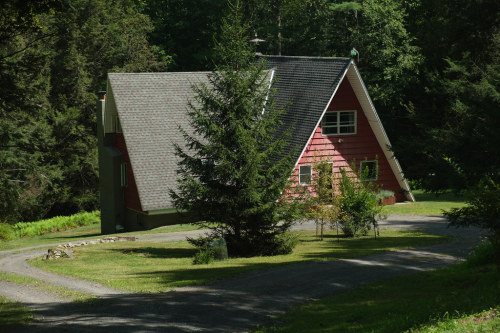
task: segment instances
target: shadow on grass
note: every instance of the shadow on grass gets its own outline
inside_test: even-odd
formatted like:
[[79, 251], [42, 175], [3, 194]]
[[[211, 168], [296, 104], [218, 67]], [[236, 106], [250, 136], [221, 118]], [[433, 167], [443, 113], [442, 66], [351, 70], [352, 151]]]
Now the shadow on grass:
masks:
[[116, 249], [110, 249], [110, 251], [121, 253], [125, 255], [133, 255], [152, 258], [162, 258], [166, 259], [173, 258], [188, 258], [194, 256], [196, 252], [196, 249], [180, 248], [166, 248], [144, 247], [136, 247], [138, 248]]
[[[69, 331], [80, 331], [107, 332], [115, 330], [121, 332], [155, 331], [170, 332], [188, 332], [197, 331], [218, 332], [249, 331], [258, 323], [266, 322], [271, 314], [285, 311], [309, 298], [317, 298], [334, 293], [338, 294], [331, 303], [310, 310], [300, 309], [288, 317], [304, 317], [311, 318], [304, 327], [292, 331], [284, 327], [283, 332], [324, 332], [329, 325], [336, 325], [332, 332], [356, 331], [361, 332], [374, 332], [403, 331], [423, 321], [445, 312], [452, 313], [456, 309], [462, 312], [476, 312], [498, 303], [499, 289], [497, 272], [480, 270], [450, 272], [446, 270], [420, 274], [416, 276], [400, 277], [346, 293], [341, 293], [351, 288], [382, 279], [418, 272], [412, 265], [404, 265], [412, 260], [406, 254], [392, 253], [382, 258], [377, 257], [371, 264], [339, 261], [324, 263], [315, 262], [303, 263], [291, 270], [287, 267], [258, 274], [250, 274], [234, 280], [229, 280], [194, 289], [179, 289], [174, 292], [155, 294], [138, 294], [116, 295], [83, 304], [47, 304], [40, 313], [50, 326]], [[448, 263], [438, 258], [438, 263], [421, 263], [420, 271]], [[217, 272], [220, 268], [194, 268], [193, 273], [199, 275], [209, 269]], [[178, 277], [181, 271], [168, 272]], [[458, 290], [465, 284], [471, 287]], [[24, 332], [30, 332], [29, 326]], [[387, 264], [380, 265], [380, 260]], [[263, 267], [270, 265], [257, 265]]]
[[55, 237], [45, 237], [45, 239], [48, 239], [56, 241], [58, 240], [75, 239], [81, 238], [96, 237], [101, 237], [99, 236], [105, 237], [99, 232], [96, 232], [92, 233], [87, 233], [76, 235], [71, 235], [67, 236], [63, 235], [59, 235]]

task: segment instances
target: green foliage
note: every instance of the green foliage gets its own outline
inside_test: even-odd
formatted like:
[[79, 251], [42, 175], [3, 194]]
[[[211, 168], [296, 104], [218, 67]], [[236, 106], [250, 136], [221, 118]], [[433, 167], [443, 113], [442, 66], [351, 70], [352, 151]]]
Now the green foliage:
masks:
[[385, 190], [380, 190], [380, 191], [376, 193], [376, 198], [379, 200], [383, 200], [381, 199], [393, 197], [395, 193], [393, 191]]
[[492, 242], [487, 241], [483, 241], [480, 245], [473, 249], [473, 250], [467, 259], [466, 263], [471, 266], [479, 266], [486, 265], [494, 263], [495, 259], [495, 254]]
[[15, 238], [15, 234], [13, 229], [12, 226], [6, 223], [0, 223], [0, 240], [4, 241], [8, 241], [13, 239]]
[[16, 1], [9, 0], [0, 10], [0, 129], [0, 219], [12, 222], [23, 220], [35, 220], [46, 217], [71, 214], [83, 210], [93, 210], [98, 208], [98, 178], [95, 130], [95, 113], [96, 91], [105, 89], [106, 76], [108, 71], [142, 71], [165, 70], [168, 59], [158, 48], [149, 45], [147, 38], [153, 27], [147, 16], [138, 12], [136, 2], [131, 0], [119, 0], [110, 5], [106, 0]]
[[353, 166], [354, 173], [350, 174], [344, 169], [340, 169], [340, 177], [338, 187], [340, 192], [338, 201], [339, 209], [339, 214], [341, 217], [341, 227], [344, 233], [348, 237], [353, 237], [367, 234], [369, 230], [373, 227], [376, 236], [378, 231], [377, 229], [378, 225], [377, 220], [381, 218], [382, 206], [380, 206], [375, 186], [372, 182], [360, 181]]
[[0, 316], [0, 327], [2, 327], [2, 330], [10, 330], [14, 331], [21, 326], [30, 324], [33, 321], [34, 317], [33, 313], [25, 306], [17, 302], [13, 302], [9, 300], [3, 296], [0, 296], [0, 312], [3, 316]]
[[496, 261], [500, 268], [500, 184], [495, 183], [491, 178], [485, 178], [475, 187], [469, 193], [469, 198], [467, 201], [468, 206], [461, 208], [454, 208], [443, 213], [449, 221], [451, 226], [476, 226], [484, 229], [488, 232], [488, 236], [494, 249]]
[[100, 214], [97, 210], [96, 212], [84, 212], [69, 216], [59, 216], [52, 218], [35, 222], [20, 222], [13, 225], [13, 229], [15, 233], [16, 237], [22, 238], [23, 237], [32, 237], [56, 231], [60, 231], [81, 226], [82, 226], [100, 223]]
[[195, 86], [196, 102], [190, 105], [188, 113], [192, 129], [181, 129], [186, 141], [186, 147], [176, 146], [176, 154], [181, 160], [178, 167], [178, 189], [169, 192], [177, 209], [196, 213], [199, 220], [214, 224], [210, 238], [225, 238], [230, 256], [280, 255], [283, 247], [279, 238], [291, 225], [293, 211], [288, 203], [280, 199], [293, 166], [290, 157], [278, 158], [285, 143], [283, 137], [275, 138], [275, 130], [279, 123], [280, 110], [274, 109], [273, 92], [268, 90], [269, 78], [265, 71], [263, 62], [255, 63], [255, 54], [248, 42], [249, 36], [248, 28], [242, 21], [238, 2], [232, 9], [232, 14], [223, 22], [221, 35], [215, 49], [217, 62], [216, 71], [209, 74], [209, 84]]
[[338, 226], [339, 219], [341, 218], [339, 210], [338, 199], [334, 190], [333, 163], [320, 160], [313, 163], [313, 170], [314, 172], [311, 187], [312, 191], [314, 194], [308, 197], [307, 205], [312, 217], [315, 221], [316, 225], [316, 233], [322, 241], [324, 230], [327, 225], [334, 225]]
[[194, 265], [205, 264], [209, 264], [215, 261], [215, 254], [213, 250], [211, 249], [200, 249], [195, 255], [193, 259], [193, 263]]
[[[255, 332], [309, 332], [313, 333], [328, 332], [363, 332], [367, 333], [400, 332], [448, 332], [444, 327], [438, 325], [445, 323], [456, 324], [449, 332], [496, 332], [499, 323], [498, 312], [500, 292], [500, 272], [491, 264], [471, 265], [467, 262], [427, 272], [422, 272], [379, 281], [365, 286], [336, 294], [311, 303], [299, 306], [278, 318], [274, 327], [262, 328]], [[487, 324], [487, 319], [494, 319], [491, 326]], [[487, 311], [494, 315], [485, 316], [483, 311]]]

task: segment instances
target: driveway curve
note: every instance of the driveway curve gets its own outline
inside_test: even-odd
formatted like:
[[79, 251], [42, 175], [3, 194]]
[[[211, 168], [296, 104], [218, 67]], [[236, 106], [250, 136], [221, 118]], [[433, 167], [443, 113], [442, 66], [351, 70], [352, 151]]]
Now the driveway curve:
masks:
[[[89, 305], [70, 303], [60, 300], [46, 300], [44, 304], [23, 301], [34, 310], [36, 317], [35, 323], [23, 331], [16, 328], [16, 332], [47, 332], [52, 331], [101, 332], [113, 330], [121, 332], [245, 332], [296, 305], [374, 281], [395, 276], [434, 269], [460, 261], [481, 240], [481, 231], [477, 229], [451, 229], [441, 216], [401, 216], [393, 215], [381, 223], [382, 228], [399, 228], [407, 230], [421, 230], [436, 234], [453, 236], [455, 241], [428, 247], [388, 252], [354, 259], [303, 263], [254, 272], [205, 286], [178, 288], [171, 292], [156, 294], [130, 294], [113, 290], [99, 289], [103, 286], [89, 286], [92, 293], [100, 296], [100, 300]], [[16, 255], [0, 253], [0, 270], [23, 274], [31, 270], [24, 259], [46, 251], [31, 250]], [[185, 233], [162, 234], [138, 236], [138, 240], [173, 240], [186, 237]], [[312, 229], [315, 225], [309, 221], [295, 227], [299, 229]], [[38, 278], [52, 279], [53, 277], [37, 275]], [[73, 279], [72, 284], [81, 280]]]

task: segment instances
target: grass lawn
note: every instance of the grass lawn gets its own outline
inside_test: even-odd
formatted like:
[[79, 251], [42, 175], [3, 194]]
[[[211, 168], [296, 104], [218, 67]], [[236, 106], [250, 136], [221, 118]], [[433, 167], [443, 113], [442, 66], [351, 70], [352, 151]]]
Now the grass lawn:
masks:
[[438, 195], [430, 193], [426, 193], [420, 190], [416, 190], [412, 191], [415, 197], [416, 202], [399, 203], [399, 204], [385, 206], [383, 211], [387, 214], [416, 215], [442, 215], [442, 210], [449, 210], [455, 207], [459, 208], [465, 206], [465, 196], [457, 195], [452, 192], [448, 192]]
[[33, 288], [50, 292], [64, 298], [68, 298], [79, 302], [84, 302], [97, 298], [94, 296], [92, 296], [85, 293], [72, 290], [64, 287], [58, 286], [48, 282], [32, 278], [27, 276], [23, 276], [4, 272], [0, 272], [0, 280], [8, 281], [14, 283], [28, 286]]
[[423, 333], [430, 332], [500, 332], [500, 272], [494, 265], [484, 264], [477, 266], [463, 263], [434, 271], [394, 278], [375, 283], [298, 307], [276, 320], [274, 326], [260, 329], [256, 332], [274, 333], [281, 332], [407, 332]]
[[33, 316], [29, 309], [16, 302], [9, 301], [9, 300], [2, 296], [0, 296], [0, 331], [3, 331], [5, 329], [12, 329], [16, 327], [29, 324], [32, 320]]
[[177, 286], [197, 285], [243, 273], [253, 270], [270, 268], [278, 265], [317, 260], [328, 260], [357, 257], [393, 249], [427, 245], [446, 241], [443, 237], [416, 232], [394, 231], [387, 230], [382, 232], [381, 237], [376, 239], [372, 236], [350, 239], [341, 239], [338, 244], [332, 230], [327, 233], [325, 241], [317, 241], [313, 231], [298, 231], [300, 241], [292, 254], [270, 257], [236, 258], [205, 265], [192, 265], [192, 259], [196, 251], [187, 241], [171, 242], [123, 242], [93, 245], [74, 249], [75, 258], [46, 261], [37, 258], [30, 263], [40, 268], [60, 274], [93, 281], [114, 288], [136, 292], [161, 292]]
[[146, 231], [122, 233], [110, 235], [101, 235], [100, 223], [57, 232], [55, 232], [33, 237], [16, 239], [9, 241], [0, 241], [0, 251], [26, 247], [53, 243], [70, 242], [94, 238], [101, 238], [107, 236], [118, 236], [133, 235], [157, 233], [175, 232], [182, 231], [197, 230], [198, 226], [191, 224], [181, 224], [161, 227]]

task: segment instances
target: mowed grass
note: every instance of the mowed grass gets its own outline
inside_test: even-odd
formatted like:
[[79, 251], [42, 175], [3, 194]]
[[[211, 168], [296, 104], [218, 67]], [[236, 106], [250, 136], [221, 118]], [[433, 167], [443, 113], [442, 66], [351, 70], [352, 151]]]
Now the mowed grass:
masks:
[[67, 230], [63, 231], [50, 233], [33, 237], [16, 239], [9, 241], [0, 241], [0, 251], [16, 249], [54, 243], [59, 243], [74, 242], [82, 240], [100, 238], [110, 236], [121, 236], [147, 234], [158, 233], [164, 233], [196, 230], [200, 227], [194, 224], [181, 224], [161, 227], [146, 231], [121, 233], [109, 235], [102, 235], [100, 223], [98, 224], [90, 225]]
[[384, 213], [390, 215], [390, 214], [411, 215], [442, 215], [442, 211], [457, 207], [458, 208], [465, 206], [465, 202], [466, 198], [462, 195], [456, 194], [452, 192], [447, 192], [440, 194], [426, 193], [421, 190], [416, 190], [411, 192], [415, 195], [416, 202], [399, 203], [394, 205], [389, 205], [384, 207]]
[[80, 292], [63, 287], [44, 281], [40, 280], [27, 276], [20, 275], [3, 272], [0, 272], [0, 280], [11, 282], [17, 284], [26, 286], [51, 293], [63, 298], [67, 298], [79, 302], [86, 302], [93, 299], [97, 297], [81, 292]]
[[0, 332], [9, 329], [14, 331], [15, 327], [27, 325], [33, 320], [33, 316], [29, 309], [17, 302], [13, 302], [2, 296], [0, 296]]
[[375, 283], [298, 307], [277, 319], [274, 324], [256, 331], [261, 333], [296, 332], [318, 333], [323, 332], [412, 332], [416, 333], [439, 332], [500, 332], [500, 271], [492, 264], [473, 267], [463, 263], [434, 271], [389, 279]]
[[269, 257], [237, 258], [217, 262], [207, 265], [192, 265], [192, 258], [197, 250], [186, 241], [172, 242], [119, 242], [75, 248], [75, 258], [46, 261], [39, 258], [32, 261], [32, 265], [60, 274], [93, 281], [114, 288], [136, 292], [162, 292], [174, 287], [203, 284], [254, 270], [267, 269], [279, 265], [318, 260], [329, 260], [358, 257], [394, 249], [428, 245], [446, 241], [443, 237], [416, 232], [383, 230], [380, 238], [375, 239], [371, 236], [351, 239], [342, 238], [339, 243], [331, 230], [327, 233], [324, 241], [318, 241], [313, 231], [297, 231], [300, 241], [292, 254]]

